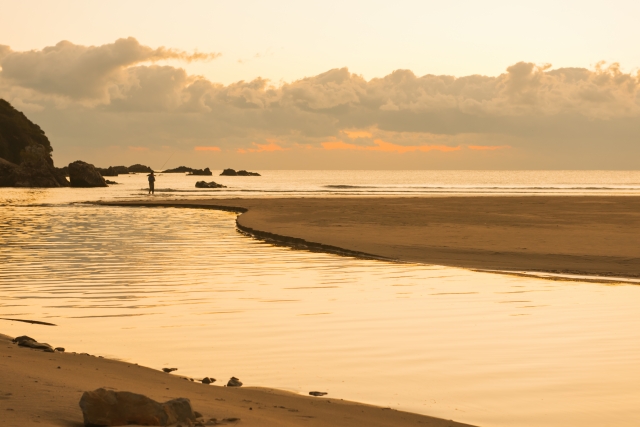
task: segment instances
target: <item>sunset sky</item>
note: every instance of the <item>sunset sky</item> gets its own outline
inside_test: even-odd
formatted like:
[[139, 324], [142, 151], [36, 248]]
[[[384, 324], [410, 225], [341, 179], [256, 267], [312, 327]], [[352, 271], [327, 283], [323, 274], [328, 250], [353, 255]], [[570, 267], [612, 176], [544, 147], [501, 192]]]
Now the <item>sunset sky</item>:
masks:
[[182, 1], [87, 2], [83, 1], [2, 1], [0, 20], [0, 95], [44, 129], [52, 143], [57, 166], [80, 159], [102, 166], [143, 162], [155, 168], [183, 165], [195, 167], [273, 169], [546, 169], [637, 169], [640, 164], [640, 113], [638, 52], [640, 3], [628, 1], [566, 2], [460, 1], [438, 2], [414, 1], [274, 1]]

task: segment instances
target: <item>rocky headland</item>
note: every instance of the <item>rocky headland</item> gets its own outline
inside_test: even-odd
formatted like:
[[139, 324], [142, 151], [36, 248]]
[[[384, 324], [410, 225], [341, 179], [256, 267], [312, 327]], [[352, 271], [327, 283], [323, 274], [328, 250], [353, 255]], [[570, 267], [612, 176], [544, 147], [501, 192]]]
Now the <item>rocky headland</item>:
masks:
[[36, 124], [32, 122], [21, 112], [17, 110], [4, 99], [0, 99], [0, 186], [5, 187], [64, 187], [70, 185], [61, 171], [55, 167], [51, 155], [53, 149], [49, 140], [42, 129]]

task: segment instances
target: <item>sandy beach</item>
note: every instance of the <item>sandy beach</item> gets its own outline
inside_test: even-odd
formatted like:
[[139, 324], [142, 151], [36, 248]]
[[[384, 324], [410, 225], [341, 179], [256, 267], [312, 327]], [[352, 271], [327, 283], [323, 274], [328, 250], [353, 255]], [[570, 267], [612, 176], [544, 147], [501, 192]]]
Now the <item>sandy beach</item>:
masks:
[[528, 271], [619, 277], [640, 277], [640, 247], [637, 243], [640, 232], [640, 197], [589, 196], [536, 196], [532, 197], [445, 197], [401, 198], [290, 198], [182, 200], [167, 200], [107, 203], [121, 205], [196, 207], [244, 211], [238, 218], [238, 226], [262, 238], [272, 239], [295, 246], [337, 252], [341, 249], [396, 260], [478, 269]]
[[[108, 389], [139, 393], [161, 402], [180, 397], [189, 398], [194, 409], [202, 414], [205, 421], [215, 418], [221, 425], [266, 426], [413, 426], [454, 427], [467, 425], [450, 421], [326, 397], [303, 396], [285, 391], [262, 388], [233, 388], [188, 381], [182, 377], [146, 367], [86, 354], [62, 353], [48, 353], [18, 346], [12, 343], [10, 337], [0, 334], [0, 369], [2, 373], [0, 384], [0, 425], [10, 427], [20, 427], [28, 425], [53, 426], [83, 426], [82, 415], [78, 403], [83, 392], [103, 387]], [[224, 385], [227, 379], [219, 379], [217, 384]]]

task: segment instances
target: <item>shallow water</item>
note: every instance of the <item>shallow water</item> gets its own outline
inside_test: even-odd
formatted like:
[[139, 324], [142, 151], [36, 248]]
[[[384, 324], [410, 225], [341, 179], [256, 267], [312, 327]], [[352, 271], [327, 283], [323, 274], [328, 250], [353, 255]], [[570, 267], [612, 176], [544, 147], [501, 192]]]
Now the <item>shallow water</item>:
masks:
[[[122, 208], [59, 204], [43, 207], [38, 204], [94, 198], [97, 190], [1, 190], [0, 227], [0, 317], [41, 320], [59, 325], [52, 327], [0, 321], [0, 331], [10, 335], [26, 334], [68, 350], [119, 358], [157, 368], [179, 367], [178, 373], [198, 378], [213, 375], [220, 385], [233, 375], [250, 385], [282, 388], [305, 393], [311, 390], [328, 391], [330, 397], [361, 401], [480, 425], [501, 426], [635, 426], [639, 424], [640, 340], [640, 286], [550, 281], [431, 266], [364, 260], [273, 247], [235, 232], [235, 214], [207, 210], [159, 208]], [[109, 189], [99, 197], [132, 197], [139, 193], [138, 182]], [[175, 177], [175, 186], [186, 187], [184, 178]]]

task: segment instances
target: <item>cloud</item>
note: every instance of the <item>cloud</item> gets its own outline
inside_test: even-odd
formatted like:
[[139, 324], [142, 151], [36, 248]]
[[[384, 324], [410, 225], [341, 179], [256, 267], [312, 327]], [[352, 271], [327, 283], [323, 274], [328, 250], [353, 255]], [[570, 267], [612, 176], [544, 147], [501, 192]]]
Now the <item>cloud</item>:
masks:
[[469, 145], [468, 148], [472, 150], [487, 151], [492, 151], [511, 148], [509, 145], [495, 146], [485, 146], [473, 145]]
[[97, 46], [87, 46], [77, 45], [67, 41], [62, 41], [55, 45], [43, 49], [23, 52], [8, 51], [6, 46], [0, 47], [0, 58], [2, 69], [0, 76], [13, 84], [41, 92], [62, 95], [77, 100], [96, 100], [107, 101], [109, 97], [109, 88], [115, 86], [136, 84], [128, 79], [127, 69], [138, 64], [172, 59], [189, 62], [215, 59], [220, 54], [212, 53], [191, 53], [162, 47], [155, 49], [140, 44], [135, 38], [130, 37], [125, 39], [118, 39], [114, 43]]
[[268, 144], [260, 144], [253, 142], [252, 144], [257, 148], [240, 148], [236, 151], [241, 154], [252, 153], [265, 152], [284, 151], [284, 148], [277, 144], [278, 140], [267, 139]]
[[342, 141], [333, 141], [320, 143], [325, 150], [345, 150], [368, 151], [391, 152], [401, 153], [414, 152], [422, 152], [437, 151], [448, 152], [460, 150], [461, 146], [454, 147], [443, 145], [427, 145], [411, 146], [394, 144], [378, 139], [374, 141], [374, 146], [365, 146], [346, 143]]
[[196, 151], [209, 151], [220, 152], [221, 150], [221, 148], [216, 146], [197, 146], [193, 148]]
[[288, 156], [299, 147], [312, 147], [336, 154], [353, 152], [410, 153], [425, 157], [435, 151], [484, 150], [489, 158], [494, 153], [536, 153], [537, 158], [572, 161], [578, 151], [583, 160], [588, 155], [596, 164], [606, 156], [629, 159], [640, 154], [640, 78], [637, 72], [623, 72], [619, 64], [597, 64], [592, 69], [576, 68], [553, 69], [550, 65], [521, 62], [511, 65], [498, 77], [474, 75], [461, 77], [431, 75], [417, 76], [409, 70], [397, 70], [384, 77], [367, 80], [344, 67], [277, 86], [262, 78], [223, 85], [187, 73], [184, 69], [156, 62], [165, 60], [198, 61], [215, 59], [219, 54], [187, 53], [181, 50], [144, 46], [132, 37], [99, 46], [84, 46], [65, 41], [43, 49], [21, 52], [0, 45], [0, 96], [28, 112], [51, 135], [71, 147], [85, 145], [105, 147], [112, 145], [188, 147], [193, 154], [191, 147], [218, 147], [222, 152], [256, 153], [277, 152]]

